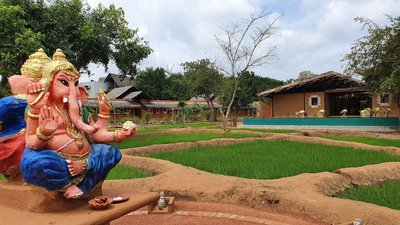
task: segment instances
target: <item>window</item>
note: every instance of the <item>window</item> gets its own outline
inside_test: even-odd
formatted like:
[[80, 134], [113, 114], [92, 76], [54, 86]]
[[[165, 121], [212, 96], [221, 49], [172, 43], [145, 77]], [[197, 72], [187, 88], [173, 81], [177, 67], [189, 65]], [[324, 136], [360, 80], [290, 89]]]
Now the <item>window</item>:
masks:
[[390, 102], [389, 94], [384, 94], [380, 95], [380, 102], [381, 106], [383, 104], [389, 104]]
[[309, 99], [309, 106], [312, 108], [318, 108], [321, 104], [320, 97], [317, 95], [311, 95]]
[[311, 106], [318, 106], [318, 97], [312, 97], [311, 100]]

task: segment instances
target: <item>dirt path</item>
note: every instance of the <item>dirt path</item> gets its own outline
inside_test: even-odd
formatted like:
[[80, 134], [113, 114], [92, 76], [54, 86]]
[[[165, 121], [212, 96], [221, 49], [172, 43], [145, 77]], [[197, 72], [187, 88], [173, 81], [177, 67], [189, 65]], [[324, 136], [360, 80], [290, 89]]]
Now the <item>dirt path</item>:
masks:
[[[107, 181], [103, 184], [107, 187], [148, 191], [165, 191], [167, 195], [174, 196], [179, 200], [192, 200], [198, 203], [205, 202], [229, 203], [243, 205], [256, 209], [263, 210], [267, 209], [275, 212], [290, 213], [298, 215], [308, 215], [316, 221], [327, 223], [342, 224], [361, 217], [367, 225], [399, 224], [400, 211], [365, 203], [355, 201], [329, 197], [354, 185], [375, 183], [390, 179], [400, 179], [400, 163], [385, 163], [354, 168], [343, 168], [334, 173], [326, 172], [311, 174], [303, 174], [291, 177], [272, 180], [259, 180], [217, 175], [172, 163], [167, 161], [135, 156], [148, 152], [183, 149], [189, 146], [193, 147], [207, 145], [234, 143], [247, 140], [224, 139], [203, 142], [185, 143], [180, 143], [172, 145], [153, 146], [127, 150], [121, 164], [131, 165], [157, 174], [153, 177], [131, 180]], [[390, 152], [396, 154], [400, 152], [398, 148], [379, 147], [347, 142], [334, 141], [321, 138], [289, 134], [267, 134], [261, 139], [288, 140], [328, 144], [361, 148], [365, 148], [373, 150]], [[173, 220], [179, 217], [178, 215], [172, 215]], [[196, 221], [205, 219], [196, 217]], [[208, 224], [206, 223], [193, 223], [189, 224]], [[151, 223], [152, 217], [147, 217]], [[239, 224], [245, 221], [235, 221]]]
[[111, 225], [122, 225], [135, 224], [158, 225], [162, 224], [175, 225], [203, 225], [207, 224], [230, 225], [250, 225], [259, 224], [282, 225], [326, 225], [326, 223], [322, 223], [316, 222], [308, 216], [300, 215], [288, 215], [271, 211], [266, 209], [257, 209], [237, 204], [205, 202], [197, 202], [181, 200], [175, 203], [175, 210], [172, 214], [162, 215], [148, 214], [146, 208], [133, 212], [112, 222]]

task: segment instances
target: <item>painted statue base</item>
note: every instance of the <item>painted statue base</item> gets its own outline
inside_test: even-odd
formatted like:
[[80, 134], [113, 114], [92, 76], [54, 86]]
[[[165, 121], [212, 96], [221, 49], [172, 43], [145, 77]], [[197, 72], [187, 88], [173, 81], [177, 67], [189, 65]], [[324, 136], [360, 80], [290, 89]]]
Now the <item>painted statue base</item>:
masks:
[[89, 199], [81, 200], [68, 200], [63, 197], [61, 193], [47, 191], [43, 189], [26, 185], [18, 185], [10, 184], [5, 181], [0, 181], [0, 221], [7, 221], [7, 225], [18, 225], [22, 224], [39, 225], [47, 224], [68, 225], [78, 224], [83, 225], [106, 224], [128, 213], [143, 207], [159, 199], [159, 194], [151, 192], [143, 192], [123, 190], [104, 190], [97, 193], [93, 193], [94, 196], [100, 193], [104, 195], [121, 194], [129, 198], [128, 201], [116, 204], [112, 204], [107, 210], [93, 210], [88, 203]]

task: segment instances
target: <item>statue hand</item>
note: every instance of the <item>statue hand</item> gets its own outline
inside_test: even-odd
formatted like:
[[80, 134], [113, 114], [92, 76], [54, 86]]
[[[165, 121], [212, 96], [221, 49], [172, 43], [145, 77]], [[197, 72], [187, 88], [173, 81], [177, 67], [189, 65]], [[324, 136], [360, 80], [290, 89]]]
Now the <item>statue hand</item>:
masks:
[[136, 128], [131, 128], [133, 129], [124, 129], [119, 131], [118, 134], [118, 138], [121, 142], [122, 141], [126, 140], [133, 136], [136, 132]]
[[39, 82], [35, 83], [32, 83], [27, 86], [27, 94], [26, 92], [27, 101], [31, 109], [38, 112], [43, 106], [47, 105], [48, 102], [49, 92], [46, 92], [42, 98], [35, 104], [32, 105], [33, 102], [37, 99], [40, 94], [41, 96], [41, 92], [45, 90], [45, 86]]
[[105, 115], [109, 115], [111, 110], [111, 107], [106, 96], [102, 95], [103, 96], [98, 96], [99, 113]]
[[52, 135], [57, 129], [58, 127], [58, 116], [57, 114], [53, 114], [49, 106], [44, 106], [40, 109], [39, 120], [40, 133], [46, 136]]

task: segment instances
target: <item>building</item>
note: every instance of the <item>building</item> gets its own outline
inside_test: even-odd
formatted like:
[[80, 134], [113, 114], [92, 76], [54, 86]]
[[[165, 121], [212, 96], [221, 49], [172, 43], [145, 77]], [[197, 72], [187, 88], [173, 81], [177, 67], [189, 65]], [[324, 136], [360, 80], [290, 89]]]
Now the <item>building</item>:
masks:
[[[391, 101], [391, 97], [387, 94], [372, 96], [368, 88], [362, 82], [343, 75], [336, 72], [330, 71], [311, 78], [284, 85], [259, 93], [258, 96], [263, 97], [268, 99], [268, 101], [259, 103], [257, 113], [257, 117], [263, 118], [278, 117], [294, 117], [298, 116], [299, 112], [308, 117], [320, 117], [323, 109], [325, 117], [338, 117], [343, 115], [343, 109], [347, 111], [346, 116], [353, 117], [360, 117], [360, 112], [367, 108], [373, 109], [380, 108], [380, 111], [377, 116], [396, 116], [397, 106]], [[390, 115], [386, 112], [392, 112]]]
[[135, 85], [135, 83], [133, 79], [129, 77], [125, 76], [118, 75], [116, 74], [110, 73], [105, 77], [100, 77], [98, 81], [84, 82], [81, 83], [82, 87], [83, 85], [89, 93], [89, 98], [96, 98], [99, 90], [102, 89], [107, 93], [116, 88], [124, 87], [126, 86]]

